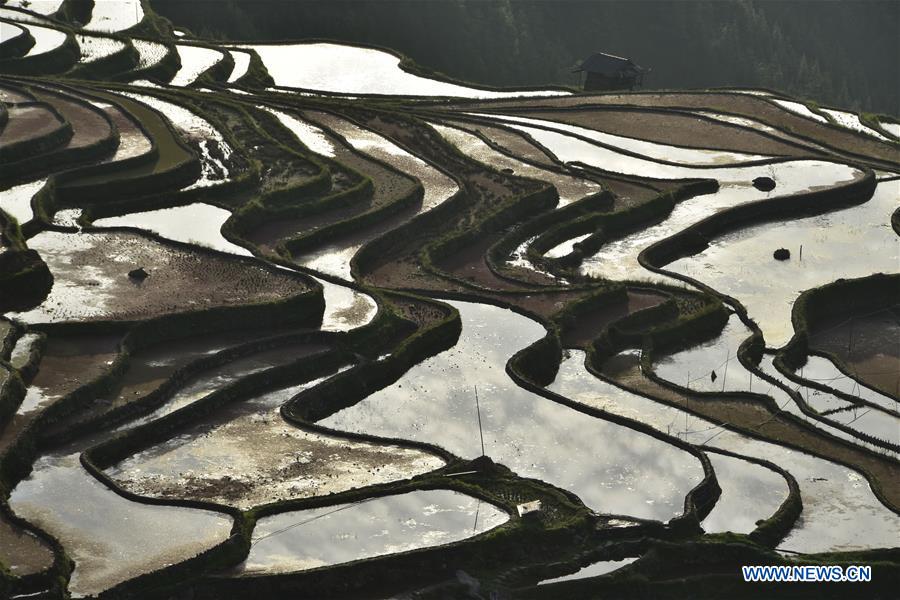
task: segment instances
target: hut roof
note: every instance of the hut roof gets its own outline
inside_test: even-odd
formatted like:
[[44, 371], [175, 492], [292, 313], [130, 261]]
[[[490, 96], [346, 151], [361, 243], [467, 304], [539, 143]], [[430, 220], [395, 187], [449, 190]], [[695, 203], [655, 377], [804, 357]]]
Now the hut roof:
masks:
[[624, 73], [630, 73], [637, 74], [643, 70], [629, 59], [604, 53], [595, 53], [583, 61], [573, 72], [585, 71], [591, 73], [596, 73], [612, 77], [619, 76]]

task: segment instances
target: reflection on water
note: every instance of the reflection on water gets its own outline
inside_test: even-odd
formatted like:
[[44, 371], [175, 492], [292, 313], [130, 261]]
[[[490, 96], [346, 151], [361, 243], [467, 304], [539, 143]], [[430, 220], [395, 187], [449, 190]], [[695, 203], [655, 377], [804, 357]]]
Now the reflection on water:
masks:
[[695, 110], [690, 112], [714, 120], [747, 128], [756, 131], [766, 133], [772, 136], [788, 141], [793, 144], [816, 149], [826, 151], [822, 146], [811, 141], [797, 137], [760, 121], [746, 117], [724, 113], [720, 113], [712, 111]]
[[822, 123], [828, 123], [828, 120], [824, 117], [812, 111], [804, 104], [799, 102], [788, 100], [773, 98], [771, 101], [784, 109], [794, 113]]
[[335, 146], [322, 129], [313, 125], [306, 121], [302, 120], [291, 114], [281, 111], [266, 107], [259, 107], [273, 115], [296, 136], [298, 140], [302, 143], [310, 150], [318, 154], [332, 158], [335, 158]]
[[349, 440], [300, 429], [284, 421], [279, 410], [282, 404], [301, 391], [315, 386], [329, 377], [268, 393], [227, 406], [210, 419], [164, 442], [130, 457], [108, 470], [108, 474], [130, 490], [143, 495], [211, 500], [245, 509], [279, 500], [325, 495], [408, 478], [440, 468], [446, 463], [438, 457], [419, 450]]
[[79, 64], [88, 64], [115, 53], [126, 49], [127, 45], [122, 41], [112, 38], [81, 34], [74, 34], [80, 50]]
[[[754, 530], [756, 520], [769, 518], [787, 496], [787, 484], [780, 475], [766, 468], [731, 457], [709, 453], [709, 458], [713, 463], [722, 493], [713, 510], [703, 523], [704, 529], [709, 532], [729, 531], [747, 533]], [[650, 401], [636, 396], [630, 392], [592, 376], [583, 367], [584, 351], [572, 350], [562, 364], [556, 379], [548, 388], [585, 404], [641, 420], [670, 435], [684, 436], [684, 430], [695, 431], [695, 427], [682, 420], [674, 420], [664, 423], [658, 420], [645, 421], [645, 414], [622, 410], [633, 403], [639, 407]], [[679, 362], [682, 369], [686, 363], [699, 368], [709, 359], [701, 349]], [[708, 374], [699, 376], [691, 387], [696, 388], [709, 378]], [[715, 361], [720, 354], [714, 345], [710, 350]], [[674, 373], [681, 379], [683, 369]], [[732, 381], [736, 384], [742, 379], [736, 376]], [[701, 427], [696, 435], [704, 434]], [[676, 381], [684, 386], [685, 381]], [[735, 340], [739, 344], [743, 338]]]
[[347, 331], [368, 324], [376, 315], [378, 307], [374, 299], [369, 295], [345, 286], [334, 284], [324, 280], [317, 279], [323, 286], [324, 297], [326, 306], [321, 327], [323, 331]]
[[90, 19], [84, 28], [88, 30], [107, 32], [123, 31], [136, 25], [143, 19], [144, 13], [141, 0], [104, 0], [94, 2], [90, 15]]
[[833, 118], [838, 125], [849, 129], [876, 138], [883, 141], [889, 141], [891, 140], [879, 132], [863, 124], [857, 114], [845, 111], [833, 109], [821, 108], [820, 110]]
[[[350, 235], [341, 236], [296, 258], [296, 262], [306, 267], [347, 280], [352, 280], [350, 265], [351, 259], [364, 244], [385, 234], [416, 216], [439, 205], [458, 191], [458, 187], [452, 179], [431, 165], [401, 148], [385, 137], [358, 126], [347, 120], [325, 113], [309, 111], [307, 115], [344, 138], [351, 147], [360, 152], [385, 162], [420, 181], [424, 188], [422, 201], [416, 210], [403, 211], [370, 227], [366, 227]], [[307, 147], [327, 156], [335, 156], [334, 144], [321, 128], [285, 113], [272, 111]]]
[[24, 8], [33, 12], [44, 15], [50, 15], [56, 12], [60, 7], [64, 0], [7, 0], [6, 6], [16, 8]]
[[[881, 272], [886, 273], [896, 272], [900, 261], [900, 240], [891, 227], [890, 218], [900, 196], [900, 181], [878, 183], [874, 196], [864, 204], [811, 217], [753, 225], [726, 233], [711, 240], [708, 248], [698, 254], [680, 259], [666, 266], [667, 270], [693, 277], [715, 289], [740, 301], [762, 330], [767, 346], [777, 348], [787, 343], [793, 334], [791, 311], [795, 299], [803, 291], [826, 284], [839, 278], [855, 278]], [[784, 261], [775, 261], [771, 253], [782, 246], [791, 250], [791, 259]], [[608, 256], [604, 247], [597, 257]]]
[[167, 239], [198, 245], [228, 253], [246, 256], [252, 255], [250, 251], [228, 241], [221, 233], [222, 226], [232, 214], [226, 210], [206, 203], [194, 203], [189, 205], [131, 213], [125, 215], [98, 219], [92, 224], [97, 227], [119, 227], [123, 226], [134, 227], [154, 232]]
[[[647, 247], [678, 232], [695, 223], [720, 211], [757, 200], [834, 186], [862, 176], [862, 172], [847, 165], [822, 161], [798, 160], [757, 166], [700, 168], [688, 166], [665, 165], [647, 159], [635, 157], [582, 140], [562, 132], [511, 124], [510, 126], [528, 133], [564, 162], [580, 162], [613, 172], [665, 179], [714, 178], [719, 181], [720, 188], [716, 193], [697, 196], [680, 202], [663, 222], [637, 231], [607, 243], [593, 256], [586, 258], [579, 269], [581, 273], [595, 277], [614, 280], [641, 279], [670, 282], [669, 278], [644, 270], [636, 258]], [[752, 180], [759, 176], [768, 176], [776, 181], [776, 188], [768, 193], [752, 187]], [[571, 247], [574, 240], [551, 250], [552, 256], [559, 256]]]
[[181, 87], [187, 86], [194, 82], [200, 75], [219, 61], [223, 59], [223, 53], [214, 49], [184, 44], [177, 44], [176, 47], [181, 63], [181, 67], [171, 80], [170, 85]]
[[[634, 279], [649, 279], [662, 282], [671, 281], [665, 276], [656, 274], [644, 269], [637, 260], [640, 253], [653, 244], [681, 231], [699, 221], [716, 213], [744, 203], [849, 181], [860, 172], [847, 166], [813, 161], [797, 161], [769, 165], [762, 171], [732, 175], [746, 178], [741, 182], [725, 183], [715, 194], [697, 196], [680, 202], [663, 222], [637, 231], [603, 245], [596, 254], [585, 259], [579, 270], [592, 276], [615, 280]], [[748, 185], [750, 179], [757, 174], [765, 174], [773, 177], [779, 184], [773, 192], [761, 192]], [[682, 272], [693, 277], [698, 277], [705, 282], [705, 265], [694, 265]], [[736, 280], [749, 271], [752, 265], [742, 262], [728, 274]], [[773, 248], [766, 247], [765, 261], [772, 262], [771, 255]], [[772, 232], [783, 231], [779, 229], [772, 229], [770, 224], [762, 226]], [[711, 285], [717, 290], [727, 293], [724, 289]], [[757, 281], [762, 282], [768, 279], [757, 277]]]
[[133, 38], [131, 40], [132, 44], [139, 54], [138, 68], [143, 69], [148, 68], [157, 64], [165, 57], [168, 52], [167, 47], [160, 43], [152, 41]]
[[[205, 370], [191, 377], [160, 407], [148, 414], [120, 427], [119, 431], [149, 422], [167, 415], [225, 387], [243, 377], [274, 367], [295, 361], [324, 349], [324, 347], [310, 344], [293, 344], [239, 358], [220, 366]], [[153, 367], [152, 361], [148, 366]], [[210, 354], [212, 349], [207, 349]]]
[[369, 94], [435, 96], [450, 96], [478, 98], [563, 95], [569, 92], [549, 91], [527, 92], [503, 92], [478, 89], [418, 76], [403, 70], [400, 66], [400, 58], [382, 50], [330, 43], [295, 43], [291, 44], [250, 44], [239, 46], [256, 50], [277, 86], [291, 87], [348, 94]]
[[422, 211], [429, 210], [437, 206], [458, 191], [458, 185], [448, 176], [430, 164], [400, 147], [387, 138], [344, 119], [325, 113], [310, 111], [308, 115], [340, 135], [356, 150], [385, 162], [399, 170], [419, 180], [424, 185], [424, 193], [422, 201]]
[[96, 594], [116, 584], [152, 570], [159, 569], [191, 557], [226, 539], [229, 535], [232, 523], [229, 517], [212, 511], [140, 504], [123, 498], [95, 479], [82, 468], [77, 454], [44, 456], [35, 463], [33, 472], [13, 490], [8, 502], [15, 513], [43, 528], [60, 541], [75, 564], [69, 585], [70, 592], [76, 597]]
[[[781, 467], [797, 479], [803, 502], [803, 514], [780, 547], [806, 553], [858, 549], [894, 547], [900, 530], [896, 515], [880, 503], [862, 474], [839, 464], [771, 443], [747, 437], [675, 408], [626, 391], [596, 378], [584, 369], [584, 352], [571, 350], [569, 358], [563, 361], [557, 379], [550, 388], [586, 404], [637, 420], [696, 444], [705, 444], [743, 455], [767, 460]], [[605, 365], [604, 373], [611, 377], [628, 381], [639, 377], [639, 351], [626, 351]], [[751, 493], [763, 503], [770, 490], [752, 489]]]
[[22, 225], [32, 219], [33, 215], [31, 204], [32, 197], [45, 185], [47, 179], [40, 179], [31, 182], [15, 186], [0, 192], [0, 208], [13, 217]]
[[629, 557], [619, 560], [609, 560], [596, 562], [582, 568], [576, 572], [571, 574], [541, 581], [539, 585], [546, 585], [568, 581], [572, 581], [605, 575], [628, 565], [637, 560], [640, 557]]
[[[804, 414], [794, 399], [781, 388], [755, 376], [741, 364], [736, 355], [741, 343], [752, 334], [736, 314], [732, 314], [725, 328], [716, 338], [671, 355], [656, 358], [653, 367], [659, 376], [680, 386], [703, 392], [734, 391], [754, 391], [771, 396], [780, 407], [807, 421], [810, 425], [852, 442], [867, 445], [852, 435]], [[896, 443], [900, 442], [900, 427], [893, 417], [878, 411], [867, 412], [865, 408], [858, 411], [829, 414], [829, 418], [845, 423], [852, 428]], [[773, 354], [765, 354], [759, 366], [761, 370], [800, 394], [813, 409], [821, 413], [838, 409], [853, 408], [852, 404], [829, 393], [804, 387], [788, 380], [775, 369], [772, 363]]]
[[[654, 370], [660, 377], [684, 387], [705, 392], [747, 390], [753, 390], [753, 374], [746, 370], [738, 359], [737, 351], [741, 343], [751, 336], [751, 332], [743, 323], [737, 314], [732, 313], [726, 325], [720, 334], [712, 339], [679, 352], [675, 355], [664, 355], [656, 359], [653, 366]], [[757, 388], [762, 385], [757, 377]]]
[[589, 195], [597, 193], [602, 190], [602, 186], [594, 181], [560, 174], [525, 163], [496, 150], [476, 135], [457, 128], [432, 123], [428, 123], [443, 137], [467, 156], [498, 170], [509, 169], [516, 175], [538, 179], [552, 183], [559, 193], [559, 208]]
[[831, 388], [863, 399], [883, 409], [900, 412], [900, 401], [859, 383], [854, 379], [840, 371], [829, 359], [816, 355], [810, 355], [802, 368], [802, 379], [817, 382]]
[[434, 443], [462, 457], [474, 457], [480, 453], [477, 418], [473, 388], [478, 386], [486, 454], [522, 476], [537, 478], [571, 491], [595, 511], [663, 520], [682, 514], [684, 495], [703, 478], [703, 469], [695, 457], [660, 440], [579, 412], [529, 392], [515, 385], [505, 371], [506, 362], [515, 352], [545, 335], [540, 324], [506, 309], [462, 302], [450, 302], [462, 315], [462, 334], [456, 346], [411, 368], [397, 383], [324, 420], [322, 424], [332, 428]]
[[232, 71], [227, 80], [228, 83], [233, 83], [242, 77], [247, 73], [249, 66], [251, 57], [250, 53], [236, 50], [230, 50], [229, 52], [234, 61], [234, 66]]
[[233, 571], [234, 575], [290, 572], [337, 564], [460, 541], [497, 527], [508, 520], [508, 514], [491, 504], [460, 493], [444, 490], [422, 490], [353, 503], [285, 513], [261, 518], [254, 529], [250, 553], [246, 560]]
[[530, 126], [529, 133], [536, 127], [548, 128], [558, 132], [580, 136], [589, 140], [605, 144], [652, 159], [683, 164], [689, 166], [711, 166], [763, 160], [772, 157], [723, 150], [701, 149], [675, 146], [617, 135], [555, 121], [507, 115], [481, 114], [476, 116], [491, 118], [508, 123], [518, 123]]
[[[22, 26], [28, 30], [35, 42], [34, 44], [25, 55], [27, 57], [38, 55], [54, 50], [63, 44], [66, 39], [66, 33], [62, 31], [29, 23], [28, 24], [22, 23]], [[8, 16], [1, 14], [0, 16]]]
[[789, 491], [787, 483], [782, 475], [764, 466], [733, 457], [709, 451], [707, 454], [714, 468], [722, 492], [712, 511], [702, 522], [703, 529], [709, 533], [730, 532], [748, 534], [756, 528], [758, 520], [767, 518], [773, 515], [787, 498]]

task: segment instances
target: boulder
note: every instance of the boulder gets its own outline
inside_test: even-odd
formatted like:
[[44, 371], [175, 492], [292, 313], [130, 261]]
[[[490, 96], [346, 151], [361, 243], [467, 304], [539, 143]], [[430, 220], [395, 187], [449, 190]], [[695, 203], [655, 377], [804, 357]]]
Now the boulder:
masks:
[[760, 176], [753, 179], [752, 183], [755, 188], [761, 191], [765, 191], [766, 192], [770, 191], [776, 187], [776, 182], [772, 178], [765, 176]]
[[142, 281], [147, 278], [149, 274], [143, 267], [139, 267], [128, 272], [128, 277], [133, 280]]
[[784, 248], [780, 248], [774, 251], [773, 256], [776, 260], [782, 261], [790, 259], [790, 251]]

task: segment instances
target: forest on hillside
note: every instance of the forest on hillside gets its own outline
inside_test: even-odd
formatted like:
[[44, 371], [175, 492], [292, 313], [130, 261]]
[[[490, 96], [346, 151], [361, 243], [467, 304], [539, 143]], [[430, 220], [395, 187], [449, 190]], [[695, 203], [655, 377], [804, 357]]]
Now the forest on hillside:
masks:
[[219, 0], [211, 12], [207, 0], [152, 0], [155, 9], [176, 23], [206, 37], [273, 40], [317, 37], [381, 45], [401, 51], [423, 65], [460, 79], [497, 86], [575, 85], [578, 80], [571, 67], [595, 50], [627, 56], [652, 70], [644, 85], [650, 89], [731, 86], [767, 87], [855, 110], [900, 114], [900, 75], [894, 65], [900, 50], [900, 3], [895, 0], [694, 0], [690, 1], [480, 0], [299, 0]]

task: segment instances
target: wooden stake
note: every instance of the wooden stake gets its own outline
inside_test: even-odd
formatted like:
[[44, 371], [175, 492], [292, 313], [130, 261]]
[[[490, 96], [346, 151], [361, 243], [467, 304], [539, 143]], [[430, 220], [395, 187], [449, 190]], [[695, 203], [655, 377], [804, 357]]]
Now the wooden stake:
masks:
[[723, 375], [723, 379], [722, 390], [724, 393], [725, 389], [728, 366], [730, 359], [730, 349], [731, 348], [727, 349], [726, 358]]
[[474, 387], [475, 392], [476, 406], [481, 444], [482, 455], [480, 456], [485, 456], [485, 451], [483, 435], [482, 424], [480, 412], [480, 407], [477, 390], [477, 384]]

